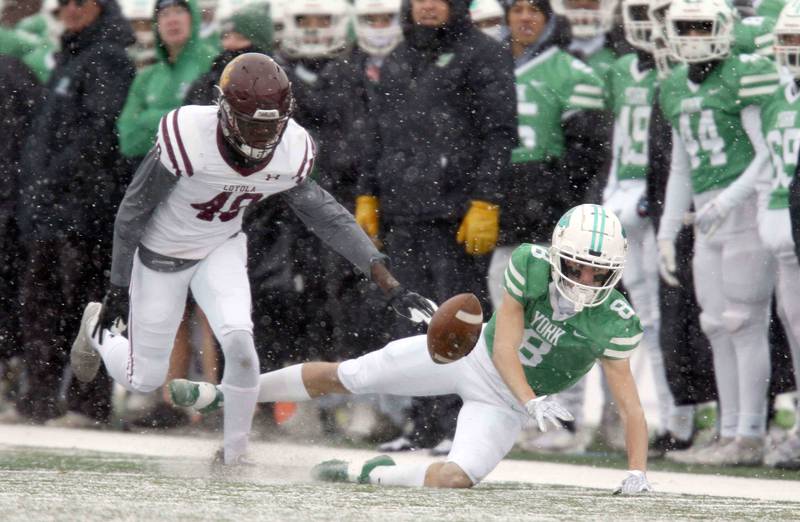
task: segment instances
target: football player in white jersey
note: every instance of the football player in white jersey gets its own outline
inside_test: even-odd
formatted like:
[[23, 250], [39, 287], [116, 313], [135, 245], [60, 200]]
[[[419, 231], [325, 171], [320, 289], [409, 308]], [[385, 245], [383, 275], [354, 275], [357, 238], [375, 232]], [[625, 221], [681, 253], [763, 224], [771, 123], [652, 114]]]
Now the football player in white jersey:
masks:
[[232, 60], [220, 77], [218, 106], [184, 106], [169, 113], [161, 120], [156, 144], [139, 167], [119, 209], [115, 224], [111, 285], [102, 303], [88, 303], [71, 354], [71, 364], [78, 380], [92, 381], [102, 360], [111, 376], [130, 391], [149, 392], [164, 384], [171, 350], [189, 289], [206, 314], [226, 359], [221, 388], [230, 400], [224, 416], [224, 444], [218, 460], [227, 464], [243, 464], [258, 391], [258, 363], [252, 332], [250, 288], [246, 270], [246, 236], [241, 230], [243, 209], [278, 192], [311, 230], [373, 280], [387, 294], [389, 304], [401, 315], [419, 321], [432, 316], [433, 303], [401, 287], [385, 266], [385, 259], [347, 211], [311, 179], [316, 147], [307, 132], [291, 118], [294, 106], [291, 84], [282, 68], [266, 55], [248, 52]]

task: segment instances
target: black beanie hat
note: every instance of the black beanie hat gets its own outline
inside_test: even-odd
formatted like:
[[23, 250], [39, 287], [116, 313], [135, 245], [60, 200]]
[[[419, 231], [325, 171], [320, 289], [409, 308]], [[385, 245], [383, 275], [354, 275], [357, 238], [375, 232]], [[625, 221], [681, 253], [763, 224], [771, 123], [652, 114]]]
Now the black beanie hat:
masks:
[[[543, 14], [549, 20], [553, 16], [553, 12], [549, 0], [522, 0], [526, 1]], [[508, 12], [514, 4], [521, 0], [502, 0], [502, 4], [506, 14], [506, 19], [508, 15]]]

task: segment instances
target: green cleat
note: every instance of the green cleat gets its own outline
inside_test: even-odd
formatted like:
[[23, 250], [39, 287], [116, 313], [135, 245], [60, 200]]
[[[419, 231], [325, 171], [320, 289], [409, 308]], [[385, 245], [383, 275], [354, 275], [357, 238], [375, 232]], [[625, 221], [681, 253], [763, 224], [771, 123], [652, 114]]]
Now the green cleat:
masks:
[[348, 482], [347, 462], [340, 460], [328, 460], [316, 465], [312, 468], [311, 475], [314, 480], [328, 482]]
[[396, 464], [394, 460], [388, 455], [381, 455], [366, 461], [363, 466], [360, 474], [357, 480], [359, 484], [370, 484], [370, 474], [376, 467], [383, 466], [395, 466]]
[[168, 385], [171, 399], [174, 405], [184, 407], [189, 407], [193, 408], [200, 413], [205, 414], [215, 411], [223, 406], [224, 399], [224, 395], [215, 385], [205, 382], [196, 382], [183, 379], [173, 379]]

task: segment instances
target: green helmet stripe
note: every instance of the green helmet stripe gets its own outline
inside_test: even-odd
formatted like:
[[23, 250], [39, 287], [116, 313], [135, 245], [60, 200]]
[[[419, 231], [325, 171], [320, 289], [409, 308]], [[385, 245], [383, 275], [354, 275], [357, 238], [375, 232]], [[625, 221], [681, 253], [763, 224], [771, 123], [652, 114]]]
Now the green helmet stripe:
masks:
[[596, 249], [598, 252], [602, 252], [604, 232], [606, 220], [606, 214], [604, 209], [600, 206], [596, 206], [596, 210], [600, 213], [601, 217], [600, 227], [599, 234], [598, 233], [599, 238], [598, 245]]
[[595, 205], [593, 209], [594, 210], [593, 214], [594, 222], [593, 220], [592, 231], [591, 245], [590, 249], [596, 251], [598, 250], [596, 246], [597, 244], [597, 237], [598, 223], [599, 219], [597, 206]]

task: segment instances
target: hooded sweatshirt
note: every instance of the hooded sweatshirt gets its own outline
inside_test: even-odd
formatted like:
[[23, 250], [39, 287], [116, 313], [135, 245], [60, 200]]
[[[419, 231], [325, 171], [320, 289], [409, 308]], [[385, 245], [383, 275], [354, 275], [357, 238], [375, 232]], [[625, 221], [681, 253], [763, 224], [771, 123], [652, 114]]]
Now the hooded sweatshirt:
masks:
[[120, 144], [123, 155], [129, 158], [139, 158], [144, 156], [154, 143], [158, 124], [162, 116], [171, 110], [181, 105], [192, 82], [209, 70], [217, 51], [204, 43], [199, 34], [201, 18], [197, 0], [188, 0], [192, 23], [190, 38], [173, 64], [168, 59], [168, 53], [158, 33], [156, 18], [154, 14], [153, 30], [156, 43], [157, 63], [140, 70], [133, 83], [117, 126], [120, 134]]

